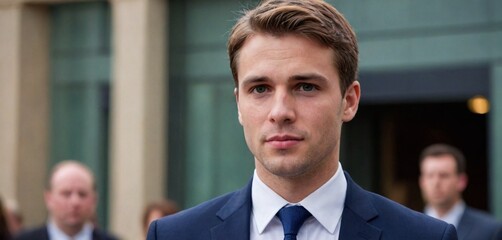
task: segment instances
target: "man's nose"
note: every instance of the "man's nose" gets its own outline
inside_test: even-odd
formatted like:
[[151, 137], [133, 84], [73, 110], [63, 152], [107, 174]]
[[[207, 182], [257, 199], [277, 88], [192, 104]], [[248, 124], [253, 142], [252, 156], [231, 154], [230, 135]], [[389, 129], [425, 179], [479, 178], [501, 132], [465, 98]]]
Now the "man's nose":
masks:
[[75, 193], [73, 194], [71, 194], [70, 199], [70, 203], [73, 204], [79, 204], [81, 201], [81, 196], [79, 194]]
[[295, 121], [296, 117], [296, 100], [292, 94], [286, 90], [277, 90], [272, 100], [273, 102], [270, 111], [269, 115], [269, 119], [272, 123], [279, 124], [287, 124]]
[[432, 182], [433, 186], [438, 187], [440, 184], [440, 178], [439, 176], [435, 176], [432, 178]]

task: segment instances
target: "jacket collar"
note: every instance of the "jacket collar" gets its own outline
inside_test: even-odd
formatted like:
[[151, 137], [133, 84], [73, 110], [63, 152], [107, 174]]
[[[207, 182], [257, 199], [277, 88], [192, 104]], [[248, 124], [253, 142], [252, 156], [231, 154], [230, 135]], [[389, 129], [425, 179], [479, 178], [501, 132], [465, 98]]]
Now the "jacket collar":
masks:
[[216, 226], [211, 229], [211, 235], [212, 239], [239, 239], [248, 240], [250, 231], [250, 219], [252, 206], [251, 195], [251, 185], [252, 181], [251, 179], [245, 187], [235, 192], [225, 205], [216, 213], [217, 217], [221, 219], [222, 223]]
[[355, 183], [347, 172], [344, 173], [347, 180], [347, 192], [344, 210], [342, 216], [340, 235], [340, 239], [369, 240], [380, 239], [381, 230], [369, 223], [374, 219], [378, 216], [378, 212], [371, 201], [369, 199], [371, 196], [364, 190]]
[[[380, 239], [381, 234], [381, 230], [369, 223], [378, 216], [378, 212], [374, 206], [372, 201], [368, 200], [371, 196], [364, 190], [355, 183], [347, 172], [344, 173], [347, 180], [347, 192], [345, 202], [345, 206], [342, 215], [342, 219], [340, 233], [340, 239], [361, 240], [375, 240]], [[250, 219], [252, 206], [251, 195], [251, 185], [252, 181], [251, 179], [245, 187], [237, 191], [221, 209], [216, 213], [217, 217], [221, 219], [222, 223], [212, 228], [211, 233], [212, 239], [243, 239], [248, 240], [250, 231]]]

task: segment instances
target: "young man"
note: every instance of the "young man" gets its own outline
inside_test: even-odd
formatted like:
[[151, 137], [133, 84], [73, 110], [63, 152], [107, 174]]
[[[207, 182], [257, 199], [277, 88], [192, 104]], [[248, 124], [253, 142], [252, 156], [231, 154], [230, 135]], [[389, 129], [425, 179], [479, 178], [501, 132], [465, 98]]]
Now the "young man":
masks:
[[454, 147], [446, 144], [434, 144], [424, 149], [421, 154], [420, 159], [420, 186], [423, 198], [426, 203], [425, 213], [430, 216], [440, 219], [455, 226], [460, 240], [502, 240], [495, 237], [498, 228], [502, 226], [492, 217], [486, 213], [467, 206], [462, 199], [462, 193], [465, 189], [467, 185], [467, 180], [465, 159], [461, 151]]
[[340, 137], [343, 122], [349, 122], [356, 114], [360, 97], [360, 85], [357, 81], [358, 49], [355, 35], [349, 24], [334, 7], [320, 0], [265, 0], [255, 9], [247, 12], [240, 18], [230, 34], [228, 49], [234, 81], [239, 120], [243, 128], [246, 142], [255, 159], [255, 171], [252, 181], [242, 189], [207, 202], [188, 210], [156, 221], [151, 224], [147, 239], [205, 239], [348, 239], [352, 240], [363, 239], [456, 239], [456, 234], [453, 226], [410, 210], [387, 199], [362, 189], [343, 171], [339, 161]]
[[64, 239], [87, 240], [114, 240], [115, 238], [95, 228], [91, 222], [91, 219], [95, 213], [97, 202], [97, 198], [95, 181], [91, 170], [84, 165], [76, 161], [63, 161], [55, 166], [52, 171], [45, 194], [45, 201], [49, 216], [47, 224], [41, 227], [21, 233], [21, 234], [14, 239], [21, 240], [37, 239], [40, 240], [57, 240]]

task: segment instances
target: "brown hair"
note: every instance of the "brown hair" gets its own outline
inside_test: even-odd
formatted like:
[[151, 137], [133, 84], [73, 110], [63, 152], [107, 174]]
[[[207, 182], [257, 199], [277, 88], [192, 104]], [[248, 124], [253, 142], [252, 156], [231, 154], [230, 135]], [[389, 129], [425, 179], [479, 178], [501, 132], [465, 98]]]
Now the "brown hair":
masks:
[[262, 33], [277, 36], [282, 36], [286, 34], [296, 34], [305, 37], [333, 50], [334, 52], [334, 67], [337, 69], [340, 76], [340, 88], [343, 95], [350, 84], [356, 80], [358, 68], [358, 49], [356, 36], [351, 26], [341, 13], [335, 8], [329, 4], [321, 0], [267, 0], [261, 2], [255, 9], [244, 12], [243, 16], [239, 19], [231, 31], [227, 46], [230, 60], [230, 65], [236, 88], [238, 85], [238, 77], [237, 70], [239, 53], [246, 40], [251, 36]]
[[425, 158], [430, 157], [428, 156], [433, 156], [438, 157], [436, 156], [450, 155], [453, 157], [456, 163], [457, 169], [457, 174], [466, 173], [466, 165], [465, 158], [462, 152], [458, 149], [450, 145], [446, 144], [438, 143], [440, 144], [434, 144], [427, 147], [423, 150], [420, 156], [420, 165], [421, 165]]
[[145, 207], [143, 214], [143, 226], [145, 227], [144, 231], [146, 232], [148, 227], [148, 221], [149, 216], [152, 211], [159, 210], [162, 214], [160, 215], [165, 216], [170, 215], [175, 213], [179, 211], [179, 209], [177, 205], [174, 201], [168, 200], [159, 200], [161, 201], [152, 202]]

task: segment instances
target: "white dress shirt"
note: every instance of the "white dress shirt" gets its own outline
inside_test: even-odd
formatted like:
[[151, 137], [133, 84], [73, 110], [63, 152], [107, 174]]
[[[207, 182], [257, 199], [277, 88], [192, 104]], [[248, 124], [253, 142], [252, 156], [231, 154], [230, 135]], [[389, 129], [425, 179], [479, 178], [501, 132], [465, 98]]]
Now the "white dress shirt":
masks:
[[72, 237], [67, 235], [57, 227], [53, 220], [49, 220], [47, 224], [47, 228], [50, 240], [92, 240], [92, 237], [93, 227], [91, 223], [86, 223], [81, 231], [74, 236]]
[[339, 239], [341, 221], [341, 217], [344, 207], [347, 186], [347, 182], [343, 172], [341, 164], [340, 163], [337, 172], [323, 185], [304, 199], [298, 203], [289, 203], [266, 185], [258, 176], [255, 169], [252, 185], [252, 199], [253, 207], [251, 215], [250, 228], [250, 240], [259, 240], [284, 239], [282, 224], [276, 214], [280, 209], [286, 205], [300, 205], [307, 209], [313, 216], [306, 220], [300, 229], [296, 239], [300, 240]]
[[430, 216], [444, 221], [455, 226], [455, 228], [458, 228], [458, 225], [461, 218], [465, 210], [466, 207], [465, 202], [461, 201], [454, 205], [454, 206], [451, 210], [442, 217], [439, 217], [437, 211], [432, 208], [433, 207], [427, 206], [426, 206], [425, 210], [425, 214]]

